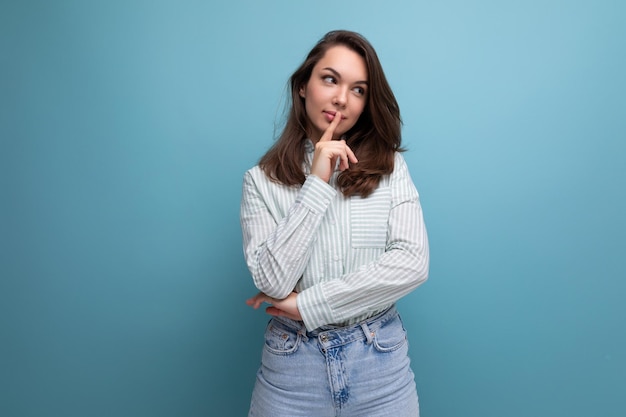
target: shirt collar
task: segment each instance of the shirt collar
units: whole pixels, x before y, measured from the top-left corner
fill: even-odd
[[[305,152],[308,153],[313,153],[315,149],[315,147],[311,139],[310,138],[306,138],[308,139],[305,139]]]

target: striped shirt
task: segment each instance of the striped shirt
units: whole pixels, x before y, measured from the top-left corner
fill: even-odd
[[[298,291],[297,304],[307,330],[312,330],[325,325],[350,325],[382,312],[427,279],[429,266],[429,247],[418,193],[412,181],[403,157],[399,152],[395,156],[394,171],[381,179],[379,187],[367,198],[357,196],[345,197],[336,185],[336,178],[339,172],[335,172],[328,183],[309,173],[314,150],[313,142],[307,141],[305,166],[306,182],[301,186],[287,186],[271,181],[258,165],[244,174],[241,208],[241,221],[245,259],[257,289],[271,297],[283,299],[293,291]]]

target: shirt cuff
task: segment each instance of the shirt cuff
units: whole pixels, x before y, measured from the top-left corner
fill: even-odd
[[[326,324],[334,322],[331,308],[328,303],[322,289],[322,285],[318,284],[308,288],[299,293],[296,299],[299,312],[308,331],[311,331]]]
[[[318,177],[310,174],[307,178],[300,191],[296,201],[307,207],[317,213],[324,213],[334,197],[337,195],[337,191],[332,187]]]

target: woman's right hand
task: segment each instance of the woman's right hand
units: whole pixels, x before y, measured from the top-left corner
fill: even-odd
[[[333,140],[334,133],[341,120],[342,116],[340,112],[337,112],[332,121],[319,140],[315,145],[315,150],[312,163],[311,174],[318,177],[326,182],[329,182],[336,165],[337,160],[339,157],[339,170],[343,171],[349,168],[349,162],[357,163],[358,161],[353,151],[349,148],[344,140]]]

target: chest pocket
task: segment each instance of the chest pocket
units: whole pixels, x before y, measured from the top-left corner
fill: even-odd
[[[350,201],[351,225],[351,244],[353,248],[384,248],[386,244],[389,214],[391,206],[391,191],[390,187],[380,187],[367,198],[362,198],[358,196],[351,197]]]

